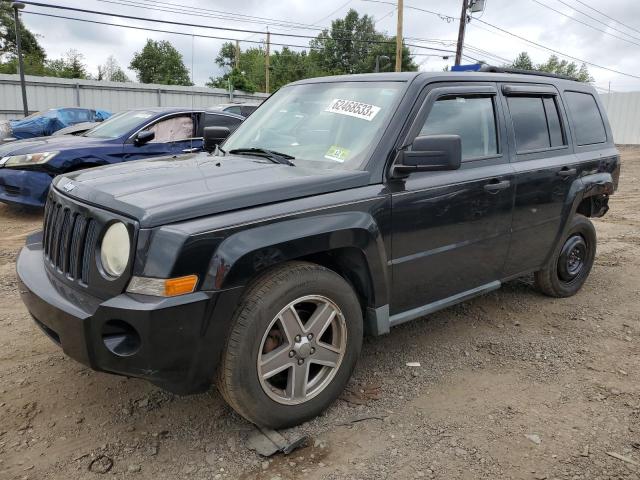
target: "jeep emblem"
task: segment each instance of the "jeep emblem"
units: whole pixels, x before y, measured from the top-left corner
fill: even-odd
[[[76,188],[76,185],[71,182],[67,182],[63,187],[63,189],[67,192],[69,192]]]

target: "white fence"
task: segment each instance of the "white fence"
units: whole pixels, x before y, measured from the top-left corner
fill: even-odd
[[[640,92],[614,92],[606,94],[601,94],[600,96],[607,112],[607,114],[613,133],[615,144],[640,145]]]
[[[26,76],[27,101],[30,113],[56,107],[68,107],[75,106],[106,110],[115,112],[127,109],[162,106],[193,107],[201,108],[231,101],[241,103],[255,103],[263,100],[269,95],[262,93],[248,94],[237,91],[232,94],[225,90],[202,87],[186,87],[180,86],[68,79],[49,77]],[[23,118],[22,100],[19,75],[0,74],[0,120]]]

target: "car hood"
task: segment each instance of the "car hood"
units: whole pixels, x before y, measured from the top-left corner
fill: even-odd
[[[23,154],[65,150],[76,148],[86,148],[101,145],[111,139],[101,139],[79,136],[53,136],[51,137],[40,137],[31,139],[19,140],[10,142],[0,145],[0,157]]]
[[[137,219],[143,229],[179,221],[270,203],[368,185],[370,173],[363,171],[349,171],[307,168],[277,164],[247,156],[212,156],[205,153],[175,157],[163,157],[96,168],[57,177],[54,182],[55,187],[64,194],[78,199]]]

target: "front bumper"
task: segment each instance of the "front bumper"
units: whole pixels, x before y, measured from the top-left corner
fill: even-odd
[[[48,173],[34,170],[23,170],[11,168],[0,167],[0,201],[10,204],[23,206],[40,208],[44,206],[52,178]]]
[[[199,292],[172,298],[161,298],[129,294],[122,294],[105,301],[86,294],[59,281],[45,267],[40,239],[42,234],[36,234],[28,239],[17,260],[17,271],[21,297],[38,326],[72,358],[96,370],[145,379],[169,391],[180,394],[196,393],[206,390],[211,384],[224,342],[238,293],[236,290],[221,292]],[[114,354],[105,341],[114,323],[128,325],[138,334],[139,346],[123,354]]]

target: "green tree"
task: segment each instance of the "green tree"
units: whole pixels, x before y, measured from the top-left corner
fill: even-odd
[[[45,62],[45,75],[50,76],[64,78],[86,79],[90,78],[86,66],[83,62],[84,56],[75,49],[71,49],[64,54],[64,56],[59,59]]]
[[[537,65],[536,70],[567,76],[582,82],[591,82],[594,80],[591,76],[585,63],[579,66],[574,62],[569,62],[566,60],[560,60],[556,55],[552,55],[545,63]]]
[[[254,48],[240,53],[240,62],[243,68],[236,68],[236,56],[235,45],[230,42],[225,42],[222,46],[218,54],[215,59],[215,63],[224,71],[223,75],[216,77],[210,77],[208,82],[205,85],[211,88],[219,88],[246,91],[244,92],[252,93],[258,90],[260,84],[264,85],[263,79],[265,74],[259,75],[260,64],[264,70],[264,51],[259,48]],[[250,67],[248,73],[246,67]]]
[[[532,60],[527,52],[521,52],[514,61],[510,67],[525,70],[533,70],[534,66]]]
[[[313,51],[311,55],[315,58],[322,70],[334,74],[368,73],[374,70],[376,57],[384,55],[389,57],[395,65],[395,37],[389,37],[382,33],[376,31],[373,17],[366,15],[361,16],[352,8],[343,19],[338,19],[333,21],[330,29],[323,30],[311,43]],[[402,66],[402,71],[416,71],[419,67],[415,64],[408,48],[403,45]]]
[[[222,88],[226,90],[240,90],[249,93],[254,93],[257,89],[256,85],[249,80],[242,71],[234,67],[230,72],[226,73],[222,76],[214,78],[212,76],[206,84],[207,87],[214,88]]]
[[[15,32],[15,23],[13,11],[9,2],[0,2],[0,73],[18,73],[17,51]],[[19,30],[24,63],[25,73],[32,75],[43,75],[44,71],[44,63],[46,59],[46,54],[43,48],[39,44],[37,36],[29,31],[20,19],[19,24]]]
[[[138,79],[141,83],[152,83],[170,85],[181,85],[188,86],[193,85],[190,79],[189,72],[183,62],[182,55],[167,41],[155,41],[149,38],[141,52],[136,52],[129,66],[130,69],[136,71]]]
[[[310,42],[309,52],[299,52],[286,47],[272,52],[270,58],[270,91],[275,90],[288,83],[306,78],[337,74],[365,73],[374,71],[377,56],[387,56],[390,60],[383,61],[383,68],[388,69],[390,64],[395,65],[395,38],[376,31],[372,17],[365,15],[361,17],[355,10],[350,10],[345,18],[333,21],[331,29],[326,29]],[[216,77],[211,77],[207,85],[226,89],[230,80],[235,88],[265,91],[266,84],[265,71],[265,49],[261,47],[253,47],[239,53],[239,65],[236,70],[236,52],[234,43],[226,42],[221,48],[215,59],[216,65],[222,69],[223,75]],[[415,71],[419,68],[414,62],[409,49],[403,46],[402,71]]]
[[[122,69],[117,62],[114,56],[110,55],[106,60],[105,64],[98,66],[98,71],[97,80],[103,80],[117,82],[129,82],[130,80]]]
[[[595,81],[590,74],[585,63],[579,66],[574,62],[570,62],[566,60],[561,60],[555,55],[550,56],[545,63],[534,65],[528,53],[526,52],[521,52],[510,66],[516,68],[526,70],[535,70],[567,76],[582,82],[590,82]]]
[[[289,83],[306,78],[324,76],[328,74],[320,65],[313,53],[308,54],[306,51],[298,52],[292,50],[287,47],[283,47],[280,51],[275,51],[270,60],[270,85],[274,91]]]

